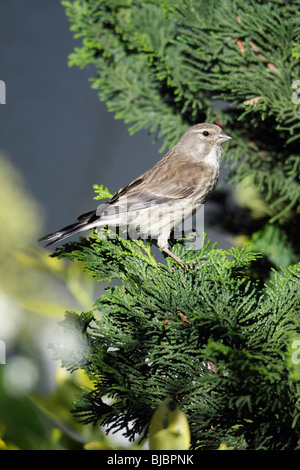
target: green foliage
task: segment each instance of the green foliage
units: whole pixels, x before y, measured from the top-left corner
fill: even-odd
[[[96,303],[93,311],[79,316],[69,312],[64,321],[65,331],[74,335],[77,341],[63,341],[55,346],[56,356],[62,360],[64,366],[71,370],[83,368],[94,385],[92,389],[88,389],[77,399],[75,413],[85,423],[105,423],[110,431],[122,430],[125,436],[131,439],[147,430],[154,409],[167,397],[173,397],[187,416],[192,436],[192,448],[216,448],[223,442],[236,449],[294,449],[297,445],[300,411],[299,403],[300,391],[299,384],[291,379],[287,362],[291,338],[299,331],[299,287],[300,265],[274,273],[273,281],[262,287],[252,276],[258,256],[244,249],[232,248],[226,252],[206,243],[201,251],[195,251],[178,242],[173,248],[176,254],[183,258],[187,264],[194,263],[191,268],[181,268],[169,257],[166,265],[156,262],[152,255],[150,241],[145,245],[140,241],[96,236],[67,244],[53,255],[83,262],[86,270],[98,280],[118,281]],[[106,396],[113,399],[110,405],[102,398]]]
[[[113,195],[114,194],[111,194],[107,188],[102,185],[95,184],[93,187],[97,195],[93,198],[96,200],[110,199]]]
[[[106,101],[109,110],[129,124],[132,133],[144,128],[165,138],[164,148],[172,146],[189,124],[206,121],[222,123],[233,139],[224,160],[235,169],[233,181],[239,181],[250,174],[268,202],[276,209],[274,221],[296,207],[300,200],[299,169],[299,139],[300,135],[299,112],[299,100],[293,100],[293,81],[300,78],[300,66],[297,53],[300,36],[299,1],[289,3],[282,1],[255,2],[231,1],[211,2],[209,9],[205,0],[150,0],[143,2],[136,0],[77,0],[63,2],[77,38],[82,38],[82,46],[70,55],[70,64],[84,67],[93,63],[96,73],[91,85],[99,91],[100,99]],[[216,105],[220,99],[224,100],[224,106]]]
[[[57,250],[55,256],[82,262],[86,271],[97,280],[113,284],[96,303],[92,311],[79,315],[69,311],[64,322],[66,340],[53,346],[57,356],[71,372],[83,368],[94,385],[78,396],[74,413],[86,423],[103,423],[113,432],[120,430],[129,439],[146,434],[153,411],[168,397],[176,400],[189,421],[193,449],[213,449],[224,445],[231,449],[298,449],[300,403],[299,370],[297,347],[299,336],[299,218],[300,196],[299,171],[299,88],[296,81],[300,79],[299,46],[300,33],[299,0],[287,3],[283,0],[255,1],[230,0],[205,2],[200,0],[75,0],[63,2],[75,37],[83,42],[70,56],[70,65],[95,67],[91,83],[114,116],[129,124],[131,134],[145,128],[157,138],[164,137],[162,150],[171,147],[187,127],[198,122],[214,122],[225,127],[232,139],[224,156],[231,183],[248,183],[254,192],[241,191],[248,196],[244,205],[254,228],[247,233],[249,244],[241,249],[220,250],[206,243],[199,252],[178,243],[174,247],[174,252],[194,268],[182,269],[172,260],[167,259],[167,265],[157,262],[151,251],[151,243],[138,240],[124,240],[106,231]],[[109,190],[96,184],[97,199],[110,197]],[[237,233],[244,236],[245,231],[240,222]]]

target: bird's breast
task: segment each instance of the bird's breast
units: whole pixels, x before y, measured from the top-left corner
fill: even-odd
[[[222,150],[220,146],[212,146],[205,155],[203,159],[203,162],[208,165],[212,165],[214,167],[219,168],[221,154],[222,152]]]

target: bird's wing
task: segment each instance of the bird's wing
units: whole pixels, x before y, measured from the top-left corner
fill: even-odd
[[[107,202],[98,206],[97,210],[84,214],[79,217],[77,222],[39,239],[48,241],[47,246],[64,239],[74,234],[97,226],[100,219],[113,216],[117,213],[142,209],[158,204],[173,202],[180,199],[194,197],[193,202],[204,203],[206,197],[213,188],[217,179],[217,173],[213,166],[202,163],[193,163],[175,160],[162,159],[157,165],[122,189]]]
[[[105,211],[109,216],[109,205],[119,212],[131,210],[137,210],[158,204],[172,202],[179,199],[191,197],[198,192],[202,192],[207,186],[214,172],[211,166],[204,163],[192,163],[184,161],[176,161],[174,162],[162,159],[157,165],[140,177],[133,181],[113,196],[105,207]]]

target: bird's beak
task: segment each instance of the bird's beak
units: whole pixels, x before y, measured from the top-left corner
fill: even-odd
[[[231,137],[226,134],[222,132],[222,133],[219,134],[217,139],[217,143],[222,143],[232,139]]]

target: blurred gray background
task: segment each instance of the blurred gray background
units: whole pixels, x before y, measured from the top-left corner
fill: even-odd
[[[95,73],[90,67],[84,70],[68,66],[68,56],[79,42],[75,41],[64,9],[58,0],[15,0],[2,2],[0,9],[0,79],[6,83],[6,104],[0,106],[0,150],[14,165],[25,179],[27,189],[41,206],[44,217],[44,230],[42,235],[75,221],[78,215],[95,208],[93,184],[104,184],[112,193],[152,166],[162,155],[158,153],[162,142],[153,143],[153,137],[142,131],[130,137],[124,122],[115,120],[112,113],[108,113],[105,103],[100,102],[96,91],[91,89],[88,79]],[[207,223],[214,211],[218,211],[215,201],[208,201],[205,207],[205,230],[212,241],[218,241],[221,248],[228,248],[230,244],[227,237],[217,231]]]

